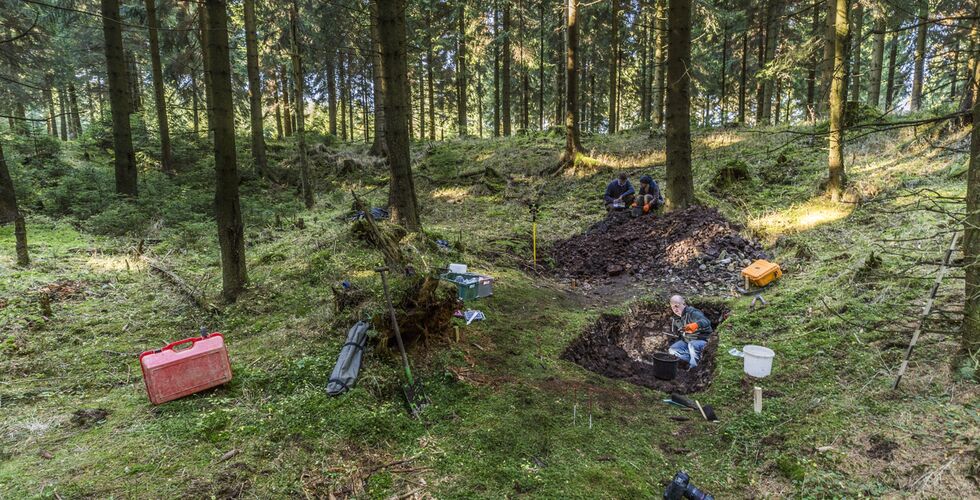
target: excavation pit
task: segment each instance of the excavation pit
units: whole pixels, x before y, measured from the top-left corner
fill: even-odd
[[[679,362],[676,377],[672,380],[662,380],[656,377],[654,372],[653,357],[655,353],[665,352],[676,339],[669,334],[673,316],[667,303],[661,302],[643,302],[632,305],[623,316],[604,314],[584,331],[562,354],[562,358],[573,362],[591,371],[612,378],[625,380],[634,384],[667,392],[686,394],[701,391],[708,387],[715,375],[718,340],[718,326],[728,316],[729,308],[721,303],[692,303],[711,320],[714,331],[703,351],[698,366],[692,369],[683,361]]]

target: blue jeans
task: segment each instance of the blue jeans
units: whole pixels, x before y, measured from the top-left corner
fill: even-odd
[[[690,368],[694,368],[696,367],[701,356],[701,353],[707,344],[707,341],[701,340],[692,340],[689,344],[683,340],[679,340],[670,346],[668,352],[680,359],[689,363]],[[694,357],[691,356],[691,350],[694,350]]]

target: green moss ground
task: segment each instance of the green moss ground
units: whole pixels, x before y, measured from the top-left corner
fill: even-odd
[[[132,205],[84,190],[112,188],[108,164],[101,154],[86,162],[75,145],[57,154],[60,174],[48,183],[21,163],[28,153],[13,153],[14,177],[25,192],[33,266],[14,268],[12,227],[0,232],[0,345],[0,498],[327,497],[331,492],[372,498],[411,493],[442,498],[528,496],[545,498],[654,497],[680,468],[718,498],[762,497],[971,496],[977,490],[979,420],[976,385],[948,369],[955,347],[955,324],[936,323],[950,334],[926,334],[899,392],[889,389],[909,335],[884,330],[908,326],[931,282],[898,274],[907,268],[925,278],[935,267],[913,265],[915,259],[938,260],[948,236],[921,241],[911,257],[893,255],[884,239],[922,237],[950,224],[932,211],[899,213],[927,195],[907,196],[908,189],[928,188],[946,195],[962,195],[966,187],[955,174],[966,156],[928,148],[909,132],[864,137],[848,149],[851,180],[871,201],[860,206],[831,204],[817,194],[827,155],[820,145],[782,144],[793,136],[768,129],[696,133],[695,166],[697,197],[747,225],[747,231],[768,243],[787,274],[767,295],[770,307],[749,313],[747,298],[730,299],[734,313],[721,330],[720,352],[758,342],[778,352],[763,415],[755,416],[739,359],[722,354],[715,382],[697,398],[716,407],[721,423],[670,420],[681,412],[662,403],[662,394],[596,375],[558,358],[567,345],[606,308],[577,295],[550,277],[526,273],[531,250],[527,199],[540,200],[539,251],[545,261],[550,243],[578,232],[601,217],[600,191],[618,168],[663,178],[663,140],[638,132],[586,138],[591,157],[571,176],[541,179],[536,173],[556,160],[561,138],[540,135],[416,145],[419,197],[428,236],[411,239],[405,248],[422,272],[457,260],[499,278],[494,297],[477,303],[489,320],[463,328],[462,343],[440,338],[412,350],[433,402],[420,422],[408,417],[401,402],[398,358],[375,350],[367,356],[357,388],[341,398],[329,398],[323,388],[355,313],[334,314],[330,286],[345,278],[372,293],[364,314],[380,313],[380,284],[372,271],[381,255],[350,238],[342,216],[350,209],[349,187],[364,191],[385,178],[382,171],[338,181],[321,164],[317,208],[305,212],[292,191],[249,180],[242,185],[251,287],[238,303],[213,316],[199,310],[149,271],[134,251],[145,236],[148,250],[213,298],[220,290],[219,256],[208,212],[211,198],[206,160],[191,164],[177,182],[146,174],[141,202]],[[136,358],[139,352],[195,333],[201,324],[226,334],[236,378],[224,387],[157,407],[147,403]],[[51,317],[41,316],[39,287],[62,280],[79,281],[82,294],[53,302]],[[720,191],[711,187],[713,172],[734,161],[744,162],[753,178]],[[83,428],[70,422],[75,410],[107,409],[105,421]],[[443,255],[432,248],[430,236],[455,241],[461,234],[464,252]],[[948,281],[939,304],[954,309],[961,281]],[[945,144],[962,148],[964,132],[944,133]],[[884,258],[881,268],[869,270],[863,265],[872,251]],[[464,175],[488,168],[510,178]],[[896,443],[890,457],[880,455],[880,442]],[[369,195],[376,204],[384,201],[384,189]],[[288,150],[285,143],[272,150],[282,158]]]

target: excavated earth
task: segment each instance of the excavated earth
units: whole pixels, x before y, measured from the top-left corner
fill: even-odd
[[[611,378],[623,379],[638,385],[664,391],[685,394],[700,391],[709,386],[715,374],[719,324],[727,317],[729,310],[725,305],[716,303],[695,304],[710,320],[715,331],[710,337],[697,367],[689,370],[686,363],[679,361],[676,379],[668,381],[657,379],[654,375],[652,355],[656,352],[666,352],[675,339],[669,335],[672,313],[666,303],[644,302],[635,304],[622,316],[604,314],[564,351],[561,357],[592,371]]]
[[[760,243],[742,236],[742,226],[728,220],[715,209],[695,206],[681,211],[633,218],[628,212],[614,212],[589,228],[586,232],[556,243],[551,251],[558,276],[578,282],[595,283],[614,281],[654,284],[685,292],[727,292],[740,281],[740,270],[756,259],[770,258]]]

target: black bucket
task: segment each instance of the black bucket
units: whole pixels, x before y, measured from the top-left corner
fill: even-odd
[[[676,377],[677,373],[678,358],[666,352],[657,352],[653,354],[653,362],[654,376],[659,379],[664,380],[672,380]]]

